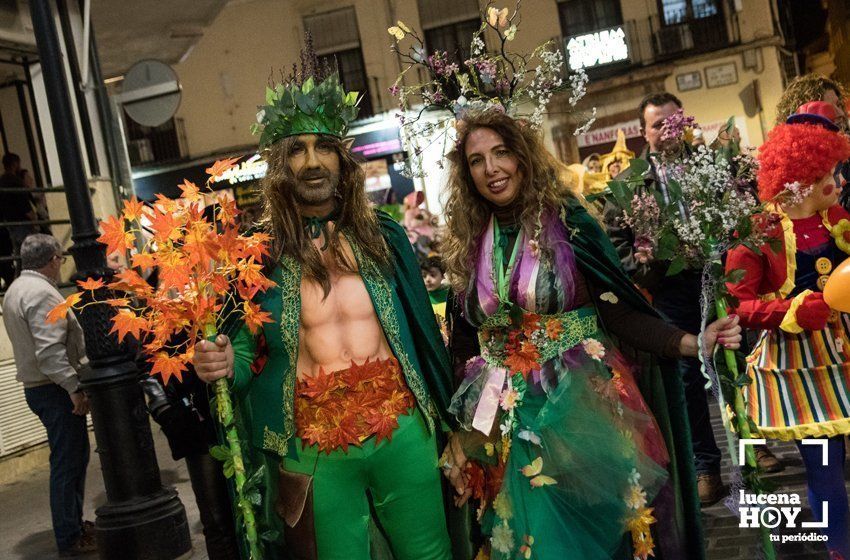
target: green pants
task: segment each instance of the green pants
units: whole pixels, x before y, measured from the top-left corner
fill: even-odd
[[[284,459],[283,467],[285,471],[314,474],[314,513],[319,560],[370,560],[369,524],[370,510],[367,491],[371,494],[378,521],[386,534],[396,560],[451,560],[451,548],[444,511],[435,436],[429,432],[420,413],[415,410],[399,417],[399,427],[393,432],[391,441],[385,440],[376,445],[374,436],[362,444],[362,448],[350,447],[346,453],[339,449],[328,455],[318,452],[316,445],[302,450],[300,440],[295,440],[300,457]]]

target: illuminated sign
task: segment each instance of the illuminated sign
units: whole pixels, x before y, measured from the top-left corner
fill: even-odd
[[[259,154],[255,155],[211,179],[211,182],[216,183],[226,182],[232,185],[242,183],[255,181],[264,178],[267,172],[268,164],[263,160]]]
[[[626,60],[629,56],[625,32],[621,26],[584,35],[570,37],[567,42],[567,51],[570,68],[574,70],[584,69]]]
[[[375,142],[353,147],[352,152],[361,154],[366,158],[396,153],[403,151],[400,140],[397,138]]]

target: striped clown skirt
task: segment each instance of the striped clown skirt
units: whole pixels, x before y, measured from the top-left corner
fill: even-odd
[[[811,437],[850,434],[850,341],[847,336],[850,331],[850,314],[841,314],[838,322],[829,324],[825,329],[794,334],[777,329],[763,331],[753,351],[748,358],[748,373],[752,383],[744,391],[749,413],[757,426],[761,437],[772,439],[795,440]]]

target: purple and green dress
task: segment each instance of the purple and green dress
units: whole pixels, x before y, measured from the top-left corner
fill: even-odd
[[[613,264],[613,251],[599,228],[577,203],[565,210],[575,214],[572,226],[554,211],[543,214],[543,230],[537,244],[520,230],[512,243],[493,218],[481,237],[469,288],[461,297],[464,317],[477,331],[480,354],[466,361],[461,382],[450,407],[463,429],[490,436],[466,439],[485,442],[468,446],[470,483],[480,504],[479,518],[488,539],[484,547],[492,559],[534,558],[543,560],[665,557],[702,558],[699,527],[689,526],[681,519],[686,510],[693,511],[693,488],[686,483],[682,489],[681,457],[671,459],[670,448],[680,455],[690,453],[686,441],[671,432],[671,403],[679,397],[668,400],[663,387],[646,374],[643,391],[655,391],[654,404],[665,407],[660,428],[635,379],[641,371],[625,357],[600,323],[594,303],[578,292],[586,280],[599,283],[601,273],[610,277],[601,299],[630,305],[642,301]],[[589,274],[579,268],[592,256],[607,262]],[[656,509],[661,511],[667,534],[659,540]],[[664,538],[666,546],[656,546]]]

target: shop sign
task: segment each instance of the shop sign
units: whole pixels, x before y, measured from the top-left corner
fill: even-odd
[[[574,70],[585,69],[621,61],[628,60],[629,56],[625,33],[622,27],[616,27],[587,34],[568,38],[566,47],[570,68]]]
[[[371,159],[385,156],[404,151],[399,136],[399,130],[397,126],[389,128],[380,129],[353,135],[354,141],[351,152],[362,155],[365,159]]]
[[[577,143],[579,148],[615,142],[617,138],[617,130],[622,129],[627,139],[641,136],[639,119],[633,119],[633,120],[620,123],[603,128],[592,130],[577,137]]]

